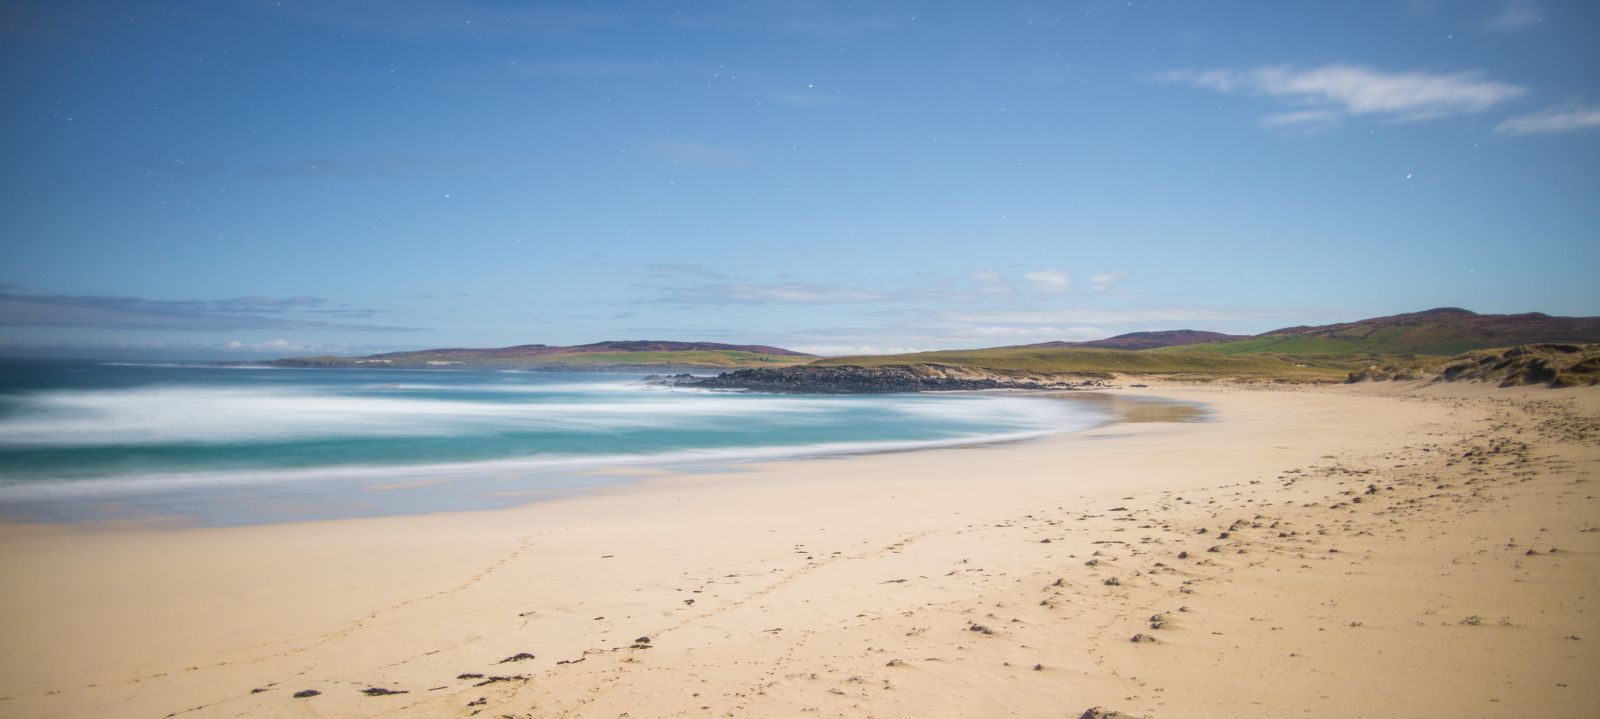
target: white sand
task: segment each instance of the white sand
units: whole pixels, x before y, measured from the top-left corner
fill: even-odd
[[[211,529],[0,526],[4,647],[0,662],[0,716],[708,716],[1075,716],[1098,704],[1138,716],[1591,716],[1600,698],[1600,517],[1593,496],[1600,460],[1600,391],[1368,385],[1332,388],[1157,387],[1123,391],[1207,402],[1215,422],[1120,424],[1082,434],[1020,444],[769,464],[727,474],[649,476],[605,492],[497,511]],[[483,687],[459,674],[513,677]],[[368,686],[408,692],[369,698]],[[521,651],[537,658],[498,664]]]

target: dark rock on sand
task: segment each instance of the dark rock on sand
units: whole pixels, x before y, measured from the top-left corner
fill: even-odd
[[[1084,712],[1078,719],[1138,719],[1138,718],[1121,712],[1107,709],[1100,707],[1094,707]]]
[[[680,383],[695,387],[756,390],[764,392],[854,394],[963,390],[1021,389],[1044,390],[1080,389],[1105,386],[1102,381],[1068,376],[1004,370],[988,370],[936,364],[869,366],[806,366],[746,369]]]

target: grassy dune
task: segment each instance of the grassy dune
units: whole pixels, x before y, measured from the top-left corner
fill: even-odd
[[[1166,351],[1138,351],[1068,348],[1051,349],[1029,348],[942,351],[895,355],[837,357],[814,361],[817,366],[875,366],[932,363],[992,370],[1003,370],[1104,377],[1114,374],[1168,375],[1190,377],[1216,377],[1277,378],[1307,381],[1336,381],[1344,379],[1355,363],[1352,358],[1307,359],[1297,360],[1270,354],[1234,355],[1200,352]]]

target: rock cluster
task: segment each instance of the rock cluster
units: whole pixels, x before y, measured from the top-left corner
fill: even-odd
[[[802,366],[737,370],[712,377],[676,382],[684,386],[754,390],[766,392],[856,394],[963,390],[1019,389],[1041,390],[1081,389],[1106,386],[1100,380],[1079,379],[1056,375],[984,370],[935,364],[871,366]]]

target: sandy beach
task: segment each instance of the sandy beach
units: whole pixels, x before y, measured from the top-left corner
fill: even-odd
[[[1,598],[0,715],[22,717],[443,716],[530,717],[1005,716],[1076,717],[1097,705],[1136,717],[1342,716],[1589,717],[1600,700],[1600,517],[1592,482],[1600,473],[1600,391],[1396,383],[1327,387],[1155,386],[1111,392],[1204,403],[1210,422],[1124,422],[1077,434],[1015,444],[774,463],[697,476],[655,471],[603,491],[495,511],[219,528],[12,525],[0,528]]]

